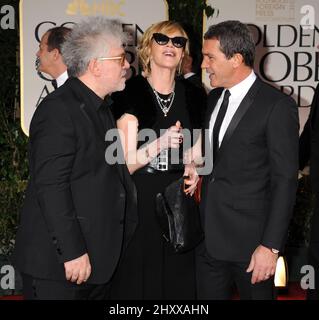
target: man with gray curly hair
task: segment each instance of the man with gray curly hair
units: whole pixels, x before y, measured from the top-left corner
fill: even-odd
[[[102,17],[92,17],[76,25],[67,37],[62,47],[62,55],[71,76],[66,83],[44,99],[35,112],[30,127],[30,179],[17,235],[14,260],[23,277],[23,294],[26,299],[106,299],[111,278],[118,262],[121,252],[133,233],[137,222],[136,203],[136,193],[124,162],[111,165],[105,161],[105,150],[110,143],[104,139],[106,132],[116,127],[109,109],[110,102],[107,96],[113,92],[125,89],[125,73],[129,67],[123,47],[125,36],[120,22]],[[123,237],[124,224],[126,233]]]

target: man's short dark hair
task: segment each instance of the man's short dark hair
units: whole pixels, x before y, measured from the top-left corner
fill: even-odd
[[[72,29],[62,26],[58,27],[55,27],[48,30],[48,38],[47,43],[48,47],[48,51],[52,51],[54,49],[58,49],[59,53],[61,53],[61,47],[64,42],[66,37],[68,33],[72,31],[70,30]]]
[[[238,21],[228,20],[215,25],[210,26],[204,37],[205,40],[217,39],[220,44],[220,49],[225,55],[228,60],[235,55],[234,54],[238,53],[242,55],[245,64],[253,69],[255,54],[255,46],[252,34],[246,25]]]

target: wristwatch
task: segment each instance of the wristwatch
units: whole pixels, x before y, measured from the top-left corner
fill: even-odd
[[[276,254],[280,253],[278,252],[280,251],[274,248],[271,248],[266,246],[264,246],[272,252],[272,253]]]

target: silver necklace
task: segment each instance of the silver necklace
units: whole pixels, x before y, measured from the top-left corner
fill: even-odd
[[[161,98],[156,90],[153,87],[153,91],[157,100],[158,103],[161,109],[164,114],[164,117],[167,117],[167,113],[168,113],[173,103],[175,96],[175,91],[173,90],[166,99]]]

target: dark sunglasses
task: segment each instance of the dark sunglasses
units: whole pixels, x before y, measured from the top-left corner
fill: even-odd
[[[166,45],[171,39],[172,44],[177,48],[184,48],[187,42],[187,38],[180,36],[175,37],[171,38],[161,33],[154,33],[153,35],[153,39],[155,40],[157,44],[162,45]]]

